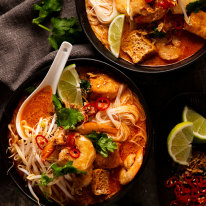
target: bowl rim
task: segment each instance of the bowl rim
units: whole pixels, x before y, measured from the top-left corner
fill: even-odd
[[[101,42],[96,36],[93,31],[89,23],[87,16],[85,5],[85,0],[75,0],[77,16],[78,16],[81,26],[83,30],[90,42],[101,55],[114,64],[120,67],[121,68],[139,73],[147,74],[150,73],[161,73],[170,72],[187,67],[188,66],[194,62],[206,53],[206,44],[199,50],[195,53],[189,57],[178,62],[171,64],[159,66],[149,66],[137,64],[133,64],[128,62],[127,61],[120,58],[116,58]]]
[[[8,146],[8,139],[3,137],[8,136],[8,124],[10,121],[15,108],[16,108],[19,101],[22,96],[23,91],[29,86],[37,81],[36,78],[43,78],[48,70],[52,62],[48,62],[41,66],[37,72],[33,74],[25,80],[13,94],[10,98],[2,113],[2,116],[0,122],[0,132],[2,135],[0,139],[0,145],[1,143],[0,151],[2,158],[3,163],[6,169],[9,170],[8,173],[11,178],[24,195],[37,204],[37,200],[33,198],[29,190],[25,186],[25,182],[19,175],[15,167],[9,169],[12,163],[12,159],[9,159],[9,155],[10,154],[6,153]],[[152,148],[153,140],[153,134],[152,130],[150,113],[148,107],[144,98],[138,87],[136,85],[130,78],[121,71],[113,66],[107,63],[100,60],[88,58],[77,58],[75,59],[70,59],[67,61],[67,65],[74,63],[82,65],[85,65],[85,62],[94,67],[98,69],[105,68],[109,69],[110,74],[118,74],[118,78],[122,81],[127,84],[130,89],[137,95],[140,102],[141,103],[146,115],[147,135],[147,142],[145,148],[145,152],[142,165],[140,169],[133,180],[122,188],[119,192],[110,198],[106,200],[102,203],[97,205],[107,205],[117,201],[126,194],[126,193],[136,181],[137,179],[142,173],[148,161],[149,155]],[[40,203],[43,205],[51,205],[43,197],[40,197]],[[52,204],[53,205],[57,204]]]

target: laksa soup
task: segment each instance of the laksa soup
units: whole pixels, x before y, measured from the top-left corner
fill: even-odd
[[[101,202],[111,197],[117,193],[127,184],[132,181],[142,165],[147,141],[146,122],[146,115],[137,95],[123,82],[119,80],[109,73],[105,73],[99,70],[83,67],[76,68],[75,63],[64,69],[59,82],[56,96],[52,93],[52,89],[47,86],[34,95],[25,107],[20,118],[23,135],[19,135],[16,128],[16,117],[19,107],[26,98],[23,97],[15,111],[9,126],[9,150],[15,166],[19,173],[25,181],[32,195],[40,204],[39,200],[40,196],[45,196],[49,201],[53,201],[61,205],[87,205]]]
[[[169,64],[176,63],[193,55],[205,45],[206,33],[206,5],[205,0],[85,0],[87,16],[91,27],[97,38],[101,41],[104,46],[114,54],[114,56],[119,57],[131,63],[152,66],[168,65]]]

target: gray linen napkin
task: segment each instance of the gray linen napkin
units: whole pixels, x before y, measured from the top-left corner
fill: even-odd
[[[45,31],[32,23],[32,19],[37,16],[37,12],[33,11],[33,4],[41,2],[37,0],[1,0],[0,3],[0,92],[1,99],[0,106],[0,113],[1,113],[3,106],[10,95],[12,91],[16,90],[19,86],[25,79],[33,74],[43,64],[47,62],[52,61],[57,51],[53,51],[47,39],[49,34],[47,31]],[[71,58],[80,57],[94,57],[94,52],[92,46],[88,44],[83,45],[74,45],[73,49],[71,53]],[[76,16],[75,0],[64,0],[63,8],[61,13],[61,17],[68,17]]]

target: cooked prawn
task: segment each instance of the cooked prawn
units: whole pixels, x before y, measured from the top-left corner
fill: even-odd
[[[180,45],[181,47],[181,41],[178,40],[173,38],[171,42],[168,43],[168,40],[165,38],[164,38],[160,40],[156,43],[157,50],[160,57],[165,60],[170,61],[175,60],[179,58],[181,54],[181,50]]]
[[[60,154],[59,152],[59,157],[58,161],[62,162],[73,161],[73,166],[80,170],[84,170],[84,171],[90,167],[93,163],[93,162],[96,157],[96,152],[91,141],[87,138],[81,135],[75,138],[75,144],[76,148],[80,151],[80,155],[78,158],[74,158],[68,154],[70,149],[71,148],[67,147],[61,150]]]
[[[142,164],[143,158],[143,149],[144,148],[140,147],[136,154],[131,154],[127,156],[127,157],[124,161],[124,166],[120,171],[119,179],[120,183],[120,184],[124,185],[130,182],[135,176],[139,170]]]
[[[92,122],[89,122],[85,123],[77,128],[78,131],[82,134],[88,134],[94,132],[92,131],[103,132],[115,135],[117,134],[118,130],[117,128],[109,126],[109,125],[102,123]]]
[[[65,130],[63,129],[58,129],[55,133],[54,135],[47,144],[44,148],[41,154],[41,158],[43,162],[54,152],[56,144],[57,145],[65,145],[64,137],[65,135]]]

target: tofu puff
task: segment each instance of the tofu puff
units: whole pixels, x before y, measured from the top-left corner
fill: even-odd
[[[57,202],[60,205],[84,205],[97,204],[111,197],[120,191],[122,187],[132,181],[142,165],[147,141],[146,124],[146,117],[142,106],[139,101],[137,96],[122,82],[108,73],[94,72],[91,68],[77,67],[79,74],[79,78],[89,87],[82,89],[82,95],[85,101],[84,106],[74,111],[71,121],[78,115],[84,117],[73,128],[65,128],[59,124],[59,117],[60,113],[68,109],[71,113],[73,108],[64,108],[61,110],[56,110],[39,119],[36,125],[32,126],[27,124],[27,120],[23,120],[23,127],[26,137],[22,138],[17,134],[15,123],[16,114],[21,103],[15,111],[12,119],[9,125],[9,150],[17,170],[22,176],[35,199],[39,202],[39,194],[43,195],[50,200]]]
[[[178,62],[193,55],[195,53],[205,45],[205,28],[206,30],[205,21],[205,12],[201,11],[197,13],[191,12],[189,18],[186,11],[186,6],[194,0],[179,0],[178,4],[176,0],[153,0],[149,2],[145,0],[96,0],[98,1],[90,0],[85,0],[86,10],[90,25],[98,39],[104,44],[106,48],[110,50],[110,46],[108,40],[108,31],[111,21],[119,14],[125,14],[125,19],[120,48],[119,57],[134,64],[140,64],[152,66],[165,65]],[[102,21],[100,17],[104,18],[106,21]]]

